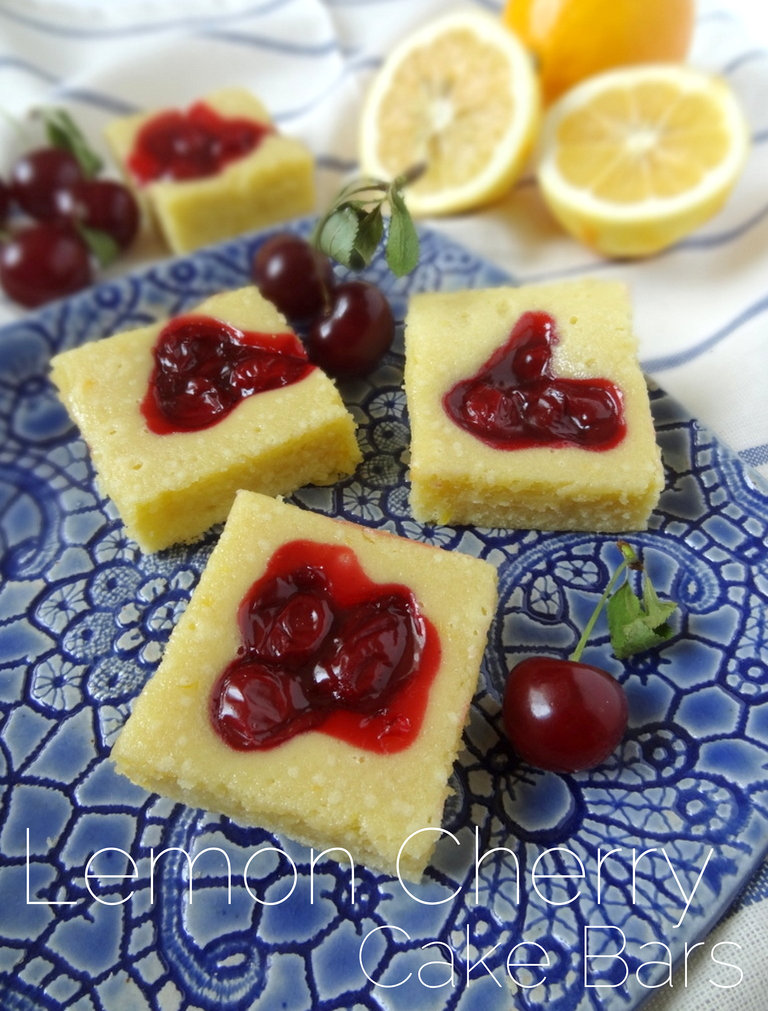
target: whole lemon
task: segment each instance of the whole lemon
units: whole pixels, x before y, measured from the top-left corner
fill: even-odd
[[[508,0],[501,17],[535,56],[538,65],[543,99],[550,102],[574,84],[599,71],[628,64],[685,60],[689,49],[695,20],[695,0],[555,0]]]

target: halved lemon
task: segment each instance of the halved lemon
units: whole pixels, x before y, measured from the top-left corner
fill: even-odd
[[[458,212],[488,203],[507,193],[523,169],[537,131],[540,106],[538,84],[529,55],[515,36],[494,18],[479,11],[467,10],[440,17],[407,36],[391,51],[371,84],[361,112],[360,165],[362,172],[376,178],[391,179],[420,164],[425,171],[404,192],[407,206],[413,215],[438,215]]]
[[[737,97],[724,80],[681,64],[652,64],[619,69],[596,75],[573,88],[551,107],[543,126],[538,162],[538,178],[542,194],[554,215],[571,234],[608,257],[635,257],[653,254],[669,246],[699,227],[722,208],[742,169],[749,146],[749,131]]]

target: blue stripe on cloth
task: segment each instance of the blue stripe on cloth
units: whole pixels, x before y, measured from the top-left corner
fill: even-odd
[[[313,44],[306,44],[260,35],[251,34],[247,32],[236,32],[216,30],[206,31],[194,33],[209,39],[220,41],[232,45],[268,49],[273,52],[280,52],[294,56],[317,57],[340,53],[340,47],[337,39],[331,39],[327,41]]]
[[[27,59],[10,56],[0,56],[0,69],[8,69],[19,70],[31,76],[50,83],[54,83],[58,80],[57,76],[52,74],[44,68]]]
[[[647,372],[653,373],[677,367],[693,360],[717,345],[746,323],[768,310],[768,293],[758,301],[750,305],[732,321],[692,347],[686,348],[667,356],[660,356],[642,361],[643,367]]]

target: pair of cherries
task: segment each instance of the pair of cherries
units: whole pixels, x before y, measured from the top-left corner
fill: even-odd
[[[301,237],[292,233],[277,233],[265,241],[255,253],[252,263],[252,277],[263,296],[275,305],[291,325],[302,333],[310,360],[333,378],[342,380],[365,376],[373,370],[393,342],[395,329],[394,317],[387,298],[375,284],[357,279],[337,282],[330,259]]]

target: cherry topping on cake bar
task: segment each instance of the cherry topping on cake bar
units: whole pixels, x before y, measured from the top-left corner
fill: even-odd
[[[374,583],[363,571],[354,553],[348,548],[299,540],[286,543],[274,553],[264,575],[254,583],[240,605],[238,619],[242,643],[238,655],[219,677],[211,696],[211,717],[214,728],[226,743],[238,750],[270,748],[312,727],[369,750],[385,754],[406,748],[420,731],[430,685],[438,668],[440,651],[436,632],[406,585]]]
[[[594,450],[608,449],[620,443],[626,431],[621,390],[613,383],[603,378],[576,379],[555,376],[552,364],[553,349],[559,339],[554,319],[547,312],[529,311],[520,317],[506,342],[496,350],[475,375],[459,382],[444,396],[444,408],[455,423],[484,442],[499,449],[510,450],[535,446],[555,446],[574,445]]]
[[[161,179],[177,181],[202,178],[214,175],[231,162],[251,153],[274,128],[269,124],[240,117],[230,118],[223,116],[204,102],[196,102],[187,110],[169,110],[158,113],[146,121],[138,132],[134,146],[128,158],[128,167],[138,182],[144,184]]]
[[[161,330],[154,349],[154,364],[142,410],[150,430],[158,434],[198,430],[209,427],[228,415],[241,401],[253,395],[297,382],[314,369],[299,339],[292,333],[261,333],[239,330],[227,323],[207,316],[192,314],[173,319]]]

